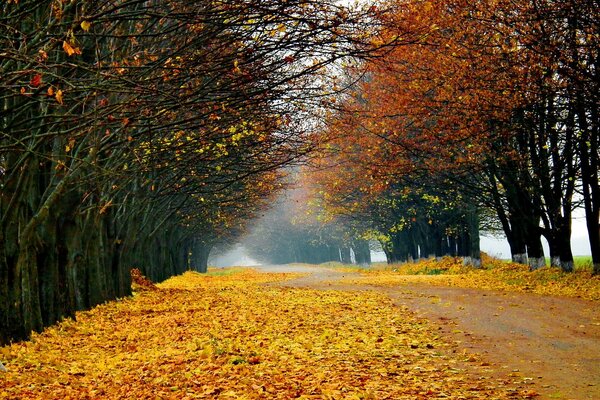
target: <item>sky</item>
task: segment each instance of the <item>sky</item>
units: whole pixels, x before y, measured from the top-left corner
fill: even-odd
[[[575,210],[572,225],[572,233],[571,237],[572,251],[574,256],[585,255],[590,255],[591,251],[588,236],[583,210]],[[499,258],[506,259],[510,259],[510,249],[505,237],[504,236],[496,237],[482,235],[480,246],[481,250],[492,256]],[[543,239],[544,251],[546,256],[549,256],[549,251],[547,243],[545,239]]]

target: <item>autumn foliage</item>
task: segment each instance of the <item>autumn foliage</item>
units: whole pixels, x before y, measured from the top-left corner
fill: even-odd
[[[108,303],[77,314],[77,322],[69,320],[33,336],[31,341],[18,343],[0,349],[9,371],[0,375],[0,397],[5,398],[36,399],[120,399],[143,398],[183,399],[287,399],[291,398],[366,399],[490,398],[509,399],[531,396],[514,378],[481,380],[466,371],[487,371],[491,366],[455,343],[446,342],[431,324],[394,305],[386,296],[372,292],[320,291],[264,286],[287,279],[283,274],[260,274],[249,270],[230,274],[224,272],[205,275],[189,272],[158,285],[160,290],[141,292],[130,298]]]
[[[483,262],[486,267],[478,269],[463,265],[462,260],[451,257],[445,257],[440,260],[430,259],[422,260],[416,263],[412,263],[377,266],[371,269],[361,269],[362,278],[349,278],[353,283],[370,284],[378,286],[393,287],[409,283],[443,286],[451,286],[492,290],[534,293],[541,295],[561,296],[581,298],[588,300],[600,300],[600,277],[593,275],[590,269],[579,270],[574,273],[567,273],[555,267],[549,267],[541,268],[535,271],[530,271],[526,265],[500,260],[483,254]],[[342,270],[349,268],[338,266]]]
[[[158,290],[155,284],[143,275],[139,269],[134,268],[131,270],[132,286],[132,291],[136,292],[148,290]]]
[[[321,198],[329,215],[354,215],[370,222],[372,226],[396,254],[395,237],[403,233],[397,244],[428,249],[421,254],[412,250],[412,259],[434,255],[422,233],[431,241],[457,247],[462,256],[478,259],[477,230],[472,227],[481,225],[503,230],[511,247],[512,259],[536,269],[545,264],[541,238],[548,241],[552,265],[571,272],[574,266],[569,239],[572,212],[580,197],[585,207],[589,239],[596,266],[600,260],[598,129],[597,51],[598,11],[593,3],[585,0],[572,2],[442,1],[402,2],[386,1],[389,12],[380,14],[380,38],[398,45],[384,48],[379,56],[355,68],[350,94],[338,97],[337,109],[327,114],[324,130],[331,140],[325,144],[310,179],[319,183],[316,196]],[[448,253],[435,251],[437,257]],[[465,241],[460,232],[470,236]]]
[[[303,122],[313,101],[328,90],[329,65],[342,59],[368,53],[370,29],[360,29],[372,13],[368,7],[347,8],[330,1],[270,2],[232,0],[211,2],[167,1],[89,1],[19,0],[0,3],[0,132],[0,344],[10,342],[107,300],[130,295],[130,267],[135,266],[152,281],[160,281],[189,269],[206,271],[209,252],[216,243],[234,240],[281,189],[282,167],[295,162],[314,148]]]
[[[0,343],[10,343],[105,301],[131,295],[131,266],[155,282],[191,269],[206,273],[208,256],[215,245],[237,241],[286,186],[284,167],[310,162],[312,168],[305,175],[319,211],[310,225],[311,238],[286,260],[350,260],[352,248],[358,261],[369,263],[367,239],[379,240],[390,263],[443,255],[462,256],[465,263],[480,266],[479,228],[504,231],[514,260],[536,269],[546,264],[541,237],[549,242],[551,265],[573,271],[573,256],[570,245],[572,211],[584,207],[595,271],[600,274],[600,179],[598,87],[598,9],[596,1],[425,0],[409,1],[390,0],[346,6],[335,0],[275,1],[229,0],[209,2],[100,0],[94,1],[19,0],[1,2],[0,16]],[[333,223],[335,229],[320,229],[321,222]],[[311,259],[317,246],[324,254]]]

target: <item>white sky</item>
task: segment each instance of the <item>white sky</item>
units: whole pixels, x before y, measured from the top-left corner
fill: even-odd
[[[588,234],[583,210],[576,210],[573,215],[571,242],[572,246],[572,251],[574,256],[583,255],[590,255],[591,251],[588,238]],[[510,249],[508,243],[504,237],[498,238],[487,236],[482,236],[480,245],[481,250],[492,256],[504,259],[510,259]],[[547,243],[545,239],[542,239],[545,255],[549,257],[549,251]]]

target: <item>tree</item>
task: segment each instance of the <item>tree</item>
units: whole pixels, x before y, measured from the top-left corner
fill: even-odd
[[[330,2],[291,2],[277,4],[231,0],[222,2],[146,1],[93,1],[63,2],[23,0],[0,5],[0,64],[2,89],[0,119],[0,343],[22,338],[81,309],[130,293],[129,268],[137,265],[156,281],[189,268],[194,245],[204,247],[215,240],[213,235],[226,237],[219,225],[236,226],[262,206],[259,197],[275,187],[273,170],[296,160],[312,148],[310,139],[291,117],[321,93],[327,82],[326,66],[352,55],[364,54],[368,31],[356,25],[371,12],[367,9],[350,10]],[[239,203],[225,197],[238,194]],[[265,188],[252,188],[262,182]]]
[[[415,32],[409,43],[386,50],[380,58],[366,64],[362,80],[356,86],[354,97],[343,100],[342,113],[333,116],[332,136],[336,138],[349,131],[353,137],[335,148],[350,165],[362,165],[356,176],[372,178],[372,188],[361,188],[371,193],[377,193],[395,183],[416,181],[420,177],[438,176],[460,185],[464,194],[480,205],[495,208],[511,245],[513,258],[537,268],[545,264],[541,241],[542,234],[550,241],[552,264],[567,270],[572,270],[572,256],[570,248],[570,222],[573,200],[586,157],[594,164],[593,157],[581,153],[595,146],[590,135],[583,149],[578,132],[592,132],[585,127],[592,119],[594,106],[587,104],[588,111],[576,112],[575,88],[593,88],[595,41],[589,34],[596,24],[585,18],[580,22],[574,11],[575,3],[529,2],[516,5],[509,1],[468,3],[462,1],[405,3],[391,1],[391,12],[381,15],[383,38],[402,36],[407,31]],[[597,181],[597,167],[588,168],[588,178],[581,178],[591,217],[592,241],[598,230],[591,197]],[[578,6],[589,9],[591,3],[582,1]],[[581,60],[576,67],[574,59]]]

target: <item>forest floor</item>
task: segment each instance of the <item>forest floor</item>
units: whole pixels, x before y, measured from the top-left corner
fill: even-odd
[[[522,399],[527,398],[600,399],[599,365],[600,323],[598,301],[453,287],[427,283],[428,277],[387,274],[368,275],[329,268],[294,265],[265,267],[256,270],[240,269],[214,270],[206,276],[189,272],[155,286],[149,283],[135,286],[135,296],[101,305],[33,336],[31,340],[0,348],[0,359],[9,371],[0,373],[0,399],[443,399]]]

